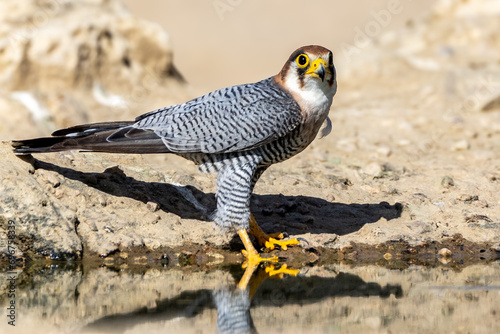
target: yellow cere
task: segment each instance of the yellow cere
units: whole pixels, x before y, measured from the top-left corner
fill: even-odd
[[[315,75],[317,75],[316,70],[321,67],[318,65],[322,64],[326,72],[326,73],[330,74],[330,71],[326,61],[320,58],[312,62],[311,66],[310,67],[307,71],[306,74]]]

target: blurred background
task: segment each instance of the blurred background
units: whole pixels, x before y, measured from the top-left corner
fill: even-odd
[[[22,0],[0,2],[0,114],[5,121],[0,127],[0,140],[24,137],[43,136],[57,129],[80,123],[132,118],[147,111],[173,104],[180,103],[218,88],[261,80],[278,73],[293,50],[303,45],[320,44],[334,51],[338,75],[343,78],[339,89],[343,89],[352,76],[348,69],[360,69],[363,73],[369,60],[378,67],[382,62],[372,58],[373,48],[383,36],[398,29],[410,26],[420,17],[428,14],[434,1],[360,0],[353,4],[337,1],[320,0],[307,2],[277,0],[273,1],[217,0],[210,1],[108,0]],[[362,68],[352,61],[361,58]]]
[[[280,70],[290,53],[301,45],[318,44],[333,50],[336,55],[336,61],[342,63],[344,59],[342,46],[353,45],[360,31],[371,33],[373,38],[385,32],[399,28],[428,11],[435,1],[429,0],[414,1],[402,0],[359,0],[349,3],[338,0],[316,0],[312,1],[286,0],[232,0],[189,1],[161,0],[124,0],[124,3],[134,15],[159,23],[169,34],[175,55],[175,63],[188,82],[202,93],[232,85],[257,81],[275,74]],[[342,73],[342,66],[338,66],[338,71]],[[371,26],[372,20],[379,24]]]
[[[339,81],[339,93],[336,99],[336,105],[349,104],[357,95],[377,92],[383,82],[403,96],[401,89],[410,89],[413,96],[423,94],[424,101],[432,95],[428,103],[443,102],[444,116],[450,120],[459,109],[475,110],[496,108],[498,92],[498,28],[499,2],[494,0],[420,0],[359,0],[349,4],[339,1],[316,0],[307,2],[292,0],[256,1],[234,0],[191,1],[155,0],[21,0],[0,2],[0,114],[5,121],[0,127],[0,139],[5,140],[13,137],[44,135],[58,128],[86,122],[131,118],[150,110],[185,101],[218,88],[261,80],[278,73],[292,51],[306,44],[320,44],[334,51]]]

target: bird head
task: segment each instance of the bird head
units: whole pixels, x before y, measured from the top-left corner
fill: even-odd
[[[330,107],[337,88],[335,68],[333,62],[333,55],[331,51],[321,46],[313,45],[302,47],[293,52],[284,66],[280,73],[276,76],[276,80],[288,91],[292,94],[304,111],[316,113],[328,111]]]

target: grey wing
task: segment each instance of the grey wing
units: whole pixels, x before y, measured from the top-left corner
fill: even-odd
[[[300,108],[291,95],[276,84],[273,79],[271,78],[256,83],[231,87],[218,90],[183,104],[157,110],[136,118],[135,128],[154,131],[163,141],[170,151],[178,153],[196,152],[213,153],[233,152],[255,148],[285,135],[296,127],[303,117]]]

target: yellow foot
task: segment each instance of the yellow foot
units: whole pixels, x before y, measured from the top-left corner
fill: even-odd
[[[296,269],[289,269],[286,264],[284,264],[278,269],[276,271],[274,265],[271,264],[265,268],[266,273],[271,277],[274,276],[278,275],[279,278],[282,279],[284,274],[290,275],[295,277],[296,276],[300,273],[300,271]]]
[[[274,257],[264,258],[260,256],[260,255],[253,246],[251,242],[247,232],[245,229],[242,229],[237,232],[243,242],[245,249],[241,251],[246,258],[242,266],[245,270],[245,272],[238,285],[241,290],[246,290],[249,282],[255,270],[259,267],[260,263],[265,262],[278,262],[278,257]]]
[[[271,237],[270,236],[268,240],[264,242],[264,246],[270,250],[274,250],[276,246],[278,246],[285,250],[290,246],[298,245],[300,243],[297,239],[285,240],[277,240]]]
[[[242,266],[243,268],[252,267],[256,267],[262,262],[278,262],[279,258],[275,256],[266,258],[260,256],[260,255],[257,251],[253,246],[246,230],[243,229],[238,231],[238,233],[243,243],[245,248],[242,252],[246,259]]]
[[[269,235],[264,232],[259,226],[251,213],[249,222],[250,228],[250,234],[254,235],[260,245],[265,247],[273,251],[278,245],[281,249],[286,250],[290,246],[298,245],[300,243],[297,239],[285,240],[277,240],[279,239],[283,239],[284,235],[281,233],[274,233]]]
[[[258,252],[249,252],[245,250],[241,250],[246,259],[242,265],[242,267],[245,271],[238,285],[241,290],[245,290],[246,289],[255,270],[259,267],[260,263],[265,262],[273,262],[278,263],[278,257],[274,257],[264,258],[260,256]]]
[[[260,256],[260,254],[256,252],[255,253],[246,251],[247,250],[242,250],[242,254],[244,255],[246,259],[244,263],[242,264],[242,268],[246,268],[248,266],[258,266],[260,263],[265,262],[278,262],[279,258],[275,256],[271,257],[267,257],[265,258]]]

